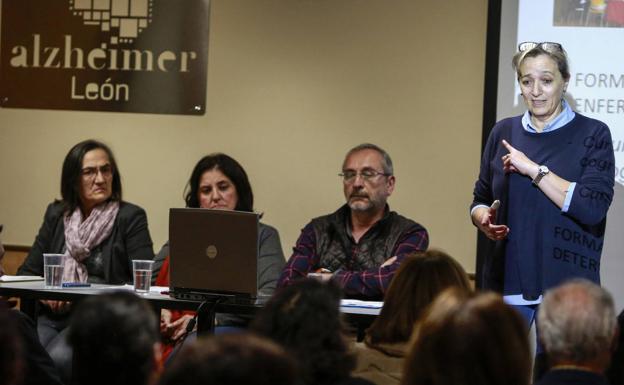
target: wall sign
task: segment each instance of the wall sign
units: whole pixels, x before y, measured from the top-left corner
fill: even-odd
[[[76,110],[132,112],[200,115],[205,113],[207,72],[209,18],[209,0],[2,0],[2,18],[0,48],[0,106],[7,107]]]

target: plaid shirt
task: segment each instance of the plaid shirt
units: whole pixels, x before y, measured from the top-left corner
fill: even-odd
[[[361,271],[351,270],[348,265],[334,272],[332,278],[342,286],[346,296],[373,299],[381,299],[386,291],[395,272],[406,255],[417,252],[426,250],[428,245],[428,235],[426,230],[416,223],[401,234],[393,248],[391,255],[398,257],[393,263]],[[294,248],[293,253],[281,274],[279,286],[286,286],[296,279],[306,277],[308,273],[313,272],[320,268],[320,257],[316,252],[316,237],[313,224],[309,223],[303,230]],[[350,254],[346,260],[353,259],[358,255],[360,245],[349,235]],[[361,237],[360,242],[370,236],[372,227]]]

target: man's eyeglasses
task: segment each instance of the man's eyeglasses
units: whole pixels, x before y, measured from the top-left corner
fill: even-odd
[[[561,44],[554,42],[523,42],[518,45],[519,52],[527,51],[538,47],[549,53],[559,52],[563,49]]]
[[[344,182],[347,183],[353,182],[356,178],[358,173],[364,181],[369,181],[374,178],[381,175],[386,176],[391,176],[391,174],[377,171],[372,169],[366,169],[359,172],[353,171],[344,171],[338,174],[341,178],[342,177]]]
[[[98,173],[101,173],[102,177],[106,179],[111,178],[113,171],[112,166],[107,164],[98,168],[99,167],[86,167],[81,170],[81,174],[83,178],[89,181],[95,179]]]

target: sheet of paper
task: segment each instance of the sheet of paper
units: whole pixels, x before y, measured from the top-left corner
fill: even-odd
[[[7,275],[3,275],[1,276],[0,277],[0,282],[17,282],[38,281],[43,281],[44,279],[43,277],[37,276],[25,276]]]
[[[160,294],[164,292],[168,292],[170,287],[166,286],[151,286],[150,289],[150,293]],[[129,284],[114,286],[113,286],[101,288],[102,289],[108,289],[115,290],[113,289],[122,290],[126,290],[130,291],[134,290],[134,286]]]
[[[341,306],[348,307],[374,308],[378,309],[383,307],[383,302],[381,301],[367,301],[348,299],[344,299],[342,300],[341,301]]]

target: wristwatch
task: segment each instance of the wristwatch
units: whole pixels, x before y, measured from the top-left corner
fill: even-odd
[[[532,183],[536,186],[538,185],[542,178],[548,174],[550,172],[547,166],[543,165],[539,165],[541,166],[538,166],[538,173],[534,179],[533,178]]]

